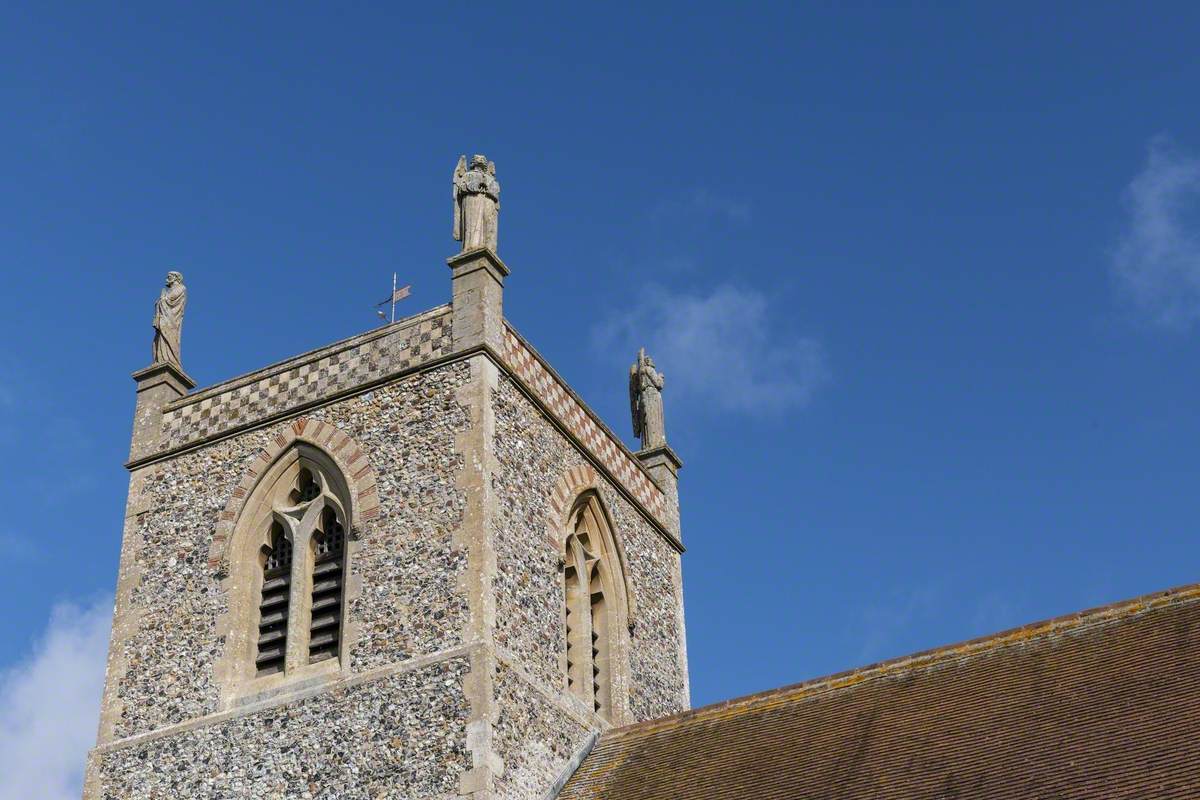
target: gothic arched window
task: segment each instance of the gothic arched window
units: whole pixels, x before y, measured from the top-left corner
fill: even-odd
[[[256,546],[259,557],[254,575],[245,574],[256,597],[248,598],[257,612],[257,620],[246,618],[245,622],[257,627],[238,672],[246,678],[305,672],[309,665],[340,658],[343,638],[346,547],[350,493],[343,475],[329,456],[314,446],[301,442],[284,452],[266,473],[246,503],[235,535],[248,546]]]
[[[620,642],[620,620],[624,615],[626,589],[619,558],[609,525],[595,494],[589,493],[577,501],[569,518],[564,557],[564,595],[566,638],[566,677],[568,690],[603,718],[612,720],[614,716],[614,676]]]

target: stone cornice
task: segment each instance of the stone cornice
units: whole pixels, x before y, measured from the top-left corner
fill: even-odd
[[[491,276],[499,283],[503,284],[503,279],[509,275],[511,271],[498,256],[498,255],[488,248],[484,247],[462,252],[447,259],[448,266],[452,269],[454,277],[460,277],[471,272],[481,269],[486,269]]]
[[[670,464],[675,472],[683,467],[683,463],[675,451],[668,445],[664,444],[657,447],[644,449],[633,454],[641,463],[646,464],[662,461]]]
[[[179,367],[167,362],[158,362],[132,373],[131,377],[137,382],[139,391],[161,384],[168,384],[181,394],[185,393],[195,387],[196,382]]]

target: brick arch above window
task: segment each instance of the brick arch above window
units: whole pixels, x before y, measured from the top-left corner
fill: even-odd
[[[636,597],[632,587],[627,559],[619,531],[614,524],[600,491],[601,479],[595,470],[588,464],[582,464],[566,471],[561,475],[550,493],[548,517],[545,532],[547,541],[559,554],[561,564],[566,560],[567,523],[585,496],[593,496],[611,534],[611,541],[605,543],[616,556],[621,577],[622,606],[627,625],[632,631],[636,618]]]
[[[260,449],[233,489],[229,500],[219,516],[209,554],[209,566],[221,577],[227,576],[229,571],[230,543],[235,526],[251,493],[263,475],[283,453],[297,442],[306,442],[324,452],[336,465],[351,485],[349,516],[355,526],[348,532],[350,539],[358,539],[360,527],[378,516],[379,510],[376,476],[360,446],[348,435],[335,426],[320,420],[301,417],[276,433],[265,448]]]
[[[562,520],[580,494],[597,486],[597,473],[589,464],[582,464],[566,471],[560,476],[551,493],[550,500],[550,539],[558,546],[558,535]]]

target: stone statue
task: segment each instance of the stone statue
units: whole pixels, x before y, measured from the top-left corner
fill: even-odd
[[[454,240],[461,241],[463,251],[486,246],[496,252],[500,186],[495,176],[495,164],[482,155],[474,155],[468,170],[465,155],[460,157],[453,176],[453,188],[454,210],[453,232]]]
[[[155,332],[153,343],[153,360],[154,364],[169,363],[182,370],[180,355],[180,339],[187,294],[182,274],[176,271],[167,273],[165,285],[156,304],[153,325]]]
[[[653,360],[645,352],[644,348],[639,351],[637,362],[630,368],[629,387],[634,434],[641,439],[643,450],[662,446],[666,444],[664,415],[661,393],[665,382],[665,376],[656,370]]]

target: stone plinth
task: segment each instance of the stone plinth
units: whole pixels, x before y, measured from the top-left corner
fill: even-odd
[[[504,331],[502,300],[504,279],[510,271],[494,252],[487,248],[477,248],[459,254],[447,260],[452,272],[453,344],[455,350],[483,344],[490,346],[496,353],[503,349]]]
[[[671,532],[678,538],[682,538],[679,521],[678,470],[682,468],[682,461],[669,445],[663,445],[638,451],[635,455],[646,468],[654,482],[665,495],[671,522],[674,528]]]
[[[196,385],[195,381],[178,367],[171,363],[159,362],[131,374],[137,385],[137,395],[130,455],[131,462],[157,451],[161,443],[163,409],[169,403],[182,397]]]

